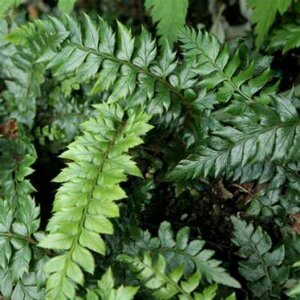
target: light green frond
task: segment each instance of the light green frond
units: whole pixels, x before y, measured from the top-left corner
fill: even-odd
[[[50,274],[47,284],[47,299],[73,299],[77,283],[83,286],[84,278],[83,270],[93,275],[95,267],[92,251],[104,255],[106,251],[105,244],[101,235],[113,233],[113,225],[109,219],[119,217],[119,209],[116,201],[126,198],[126,192],[120,187],[120,183],[126,180],[127,175],[141,176],[140,171],[127,153],[129,149],[142,143],[141,136],[146,134],[152,128],[148,123],[150,117],[143,113],[139,113],[129,110],[125,112],[119,105],[100,104],[95,106],[96,110],[96,117],[90,119],[82,125],[83,134],[75,139],[61,157],[70,161],[65,169],[54,179],[62,184],[56,195],[54,203],[54,214],[47,226],[49,233],[40,243],[41,247],[62,251],[60,255],[50,260],[45,267],[45,271]]]

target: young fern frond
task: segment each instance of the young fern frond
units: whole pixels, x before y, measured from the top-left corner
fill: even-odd
[[[206,177],[210,175],[214,177],[225,175],[230,177],[235,170],[248,165],[253,165],[257,163],[264,163],[270,160],[275,163],[285,164],[299,160],[300,133],[300,119],[296,108],[290,100],[277,96],[273,98],[274,103],[273,107],[267,107],[259,104],[253,105],[253,112],[243,116],[232,116],[232,119],[226,122],[232,126],[227,126],[215,132],[209,138],[206,146],[200,146],[198,153],[190,156],[179,164],[169,175],[168,179],[175,180],[194,178],[200,176]]]
[[[202,240],[194,240],[189,242],[189,228],[185,227],[179,230],[175,238],[171,226],[170,222],[164,222],[160,225],[157,238],[152,238],[148,231],[140,231],[137,236],[132,235],[134,240],[127,244],[122,252],[133,255],[139,255],[145,251],[149,251],[151,255],[161,254],[166,260],[167,264],[173,268],[176,268],[182,265],[183,269],[184,275],[188,276],[197,271],[210,283],[214,282],[237,288],[241,285],[233,278],[220,266],[221,262],[213,258],[214,252],[215,251],[204,249],[205,242]]]
[[[182,44],[183,54],[188,60],[196,61],[194,68],[194,72],[201,76],[200,86],[207,89],[208,91],[213,90],[213,93],[217,93],[216,97],[219,102],[226,102],[233,98],[241,99],[241,101],[250,103],[254,102],[256,98],[261,98],[265,99],[270,94],[275,93],[276,85],[268,89],[263,89],[272,77],[272,74],[268,65],[259,66],[258,61],[252,60],[243,68],[245,58],[242,58],[238,49],[234,54],[231,54],[227,45],[223,46],[215,36],[211,35],[204,31],[199,31],[189,28],[185,28],[180,35],[180,40]]]
[[[113,234],[113,226],[109,219],[119,216],[119,208],[115,202],[126,197],[124,190],[120,187],[120,183],[126,180],[127,175],[141,176],[140,171],[127,153],[129,149],[142,143],[141,136],[147,133],[152,128],[148,123],[150,117],[143,113],[138,113],[131,110],[124,112],[120,106],[112,104],[100,104],[95,106],[97,116],[82,124],[83,134],[76,139],[61,156],[71,161],[65,169],[54,180],[63,183],[56,195],[54,203],[54,214],[47,226],[49,233],[40,243],[41,247],[63,251],[60,255],[52,259],[46,264],[45,271],[51,274],[47,282],[47,299],[74,299],[76,284],[83,284],[84,278],[82,270],[93,274],[95,267],[94,259],[91,250],[105,256],[105,244],[100,234]]]
[[[159,255],[155,261],[149,253],[145,252],[143,258],[141,259],[135,256],[123,255],[118,256],[120,261],[128,264],[136,274],[136,277],[142,281],[145,286],[153,291],[153,295],[158,299],[171,299],[176,296],[180,299],[185,300],[202,299],[201,296],[204,297],[205,293],[208,299],[213,299],[216,293],[217,285],[210,286],[203,291],[203,294],[195,291],[198,287],[200,283],[201,277],[199,272],[196,272],[185,280],[183,278],[184,268],[180,266],[168,272],[166,270],[167,265],[165,259],[162,255]]]
[[[134,299],[134,297],[138,290],[138,287],[126,286],[119,286],[116,290],[115,287],[114,278],[112,272],[110,267],[98,282],[97,288],[88,291],[86,299],[91,300],[113,299],[118,300],[130,300]]]

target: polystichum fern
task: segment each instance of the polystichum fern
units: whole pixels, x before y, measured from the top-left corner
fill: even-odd
[[[229,216],[237,211],[258,223],[264,221],[264,228],[234,218],[233,242],[239,249],[237,255],[231,252],[232,247],[212,242],[212,246],[233,257],[241,256],[239,272],[247,281],[249,297],[279,298],[292,287],[291,294],[297,292],[297,270],[289,267],[299,260],[298,242],[290,234],[300,233],[299,206],[299,102],[292,90],[278,94],[293,79],[285,78],[282,83],[278,82],[277,52],[275,59],[275,72],[270,70],[271,58],[253,51],[252,39],[225,44],[203,30],[182,29],[188,5],[187,1],[151,1],[146,2],[158,24],[160,34],[175,42],[180,28],[178,53],[166,42],[159,45],[145,29],[135,36],[120,22],[110,25],[103,19],[85,15],[42,18],[12,30],[5,21],[1,22],[0,55],[1,77],[0,118],[1,149],[0,198],[0,242],[4,250],[0,252],[0,294],[12,300],[47,299],[129,299],[138,298],[220,299],[225,294],[217,292],[217,284],[227,285],[226,289],[241,287],[214,256],[214,251],[205,249],[202,237],[208,236],[200,227],[208,221],[218,225],[213,229],[222,232],[223,223],[214,222],[214,216],[228,224]],[[37,136],[40,142],[39,152],[58,151],[75,138],[63,155],[67,165],[55,179],[61,185],[56,194],[52,216],[46,229],[47,235],[38,234],[39,212],[31,196],[33,188],[25,176],[29,174],[34,152],[28,142],[35,142]],[[250,0],[257,37],[257,52],[276,16],[288,10],[292,1],[262,1]],[[279,21],[280,26],[267,50],[292,50],[298,46],[296,24],[285,26],[296,9],[292,6],[286,18]],[[132,152],[148,180],[133,178],[123,185],[129,175],[142,175],[127,151],[143,142],[140,137],[150,130],[150,114],[156,130],[148,139],[149,143]],[[156,224],[148,224],[148,212],[152,218],[162,221],[161,214],[174,221],[178,232],[175,238],[169,222],[162,222],[157,237],[153,238],[145,228],[156,230]],[[229,184],[231,201],[219,200],[218,189],[224,190]],[[45,297],[42,271],[47,255],[52,256],[44,268],[48,277]],[[71,10],[75,1],[59,1],[61,10]],[[171,3],[183,9],[163,18]],[[202,223],[191,230],[191,239],[185,223],[194,224],[194,219]],[[199,221],[198,206],[207,213],[207,219]],[[216,191],[209,183],[210,178],[218,180]],[[184,211],[191,203],[196,203],[192,213]],[[127,193],[131,200],[117,204]],[[82,126],[78,138],[78,123],[88,119]],[[261,228],[273,231],[271,236]],[[130,272],[126,265],[131,266],[135,272]]]
[[[47,299],[73,299],[75,295],[75,284],[83,284],[84,280],[83,270],[89,273],[93,274],[95,267],[94,259],[91,253],[93,251],[105,256],[105,244],[100,234],[113,234],[113,227],[108,218],[118,217],[119,213],[118,205],[114,202],[126,197],[124,190],[119,186],[120,182],[125,181],[127,175],[141,176],[140,172],[127,153],[129,149],[142,143],[140,136],[150,130],[151,126],[147,124],[149,116],[129,110],[125,113],[121,107],[117,105],[100,104],[95,106],[97,116],[90,119],[82,125],[83,135],[78,137],[60,157],[73,161],[54,179],[64,184],[58,190],[54,203],[54,215],[50,220],[47,228],[50,233],[40,243],[41,247],[63,251],[60,255],[53,258],[46,264],[45,269],[50,275],[47,282]]]

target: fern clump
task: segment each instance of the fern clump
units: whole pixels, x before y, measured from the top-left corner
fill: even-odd
[[[219,1],[147,0],[139,5],[129,1],[100,1],[96,9],[92,1],[61,0],[56,3],[46,1],[8,1],[0,10],[0,141],[0,298],[15,300],[66,299],[198,299],[283,299],[299,295],[300,189],[299,166],[300,127],[297,49],[299,45],[297,19],[300,9],[298,1],[226,1]],[[86,9],[88,13],[77,13],[78,9]],[[237,16],[233,22],[227,18]]]

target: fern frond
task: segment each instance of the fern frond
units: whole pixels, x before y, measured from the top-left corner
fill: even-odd
[[[251,223],[249,224],[235,217],[232,217],[232,222],[234,226],[234,230],[233,243],[239,247],[238,255],[244,260],[239,263],[239,271],[242,276],[249,281],[248,285],[254,295],[255,299],[259,299],[261,297],[265,297],[268,299],[279,298],[281,287],[289,277],[289,268],[282,265],[285,255],[285,249],[283,245],[271,251],[272,243],[270,236],[259,227],[256,230]]]
[[[274,23],[277,12],[281,12],[279,13],[282,14],[286,12],[291,4],[292,0],[267,0],[263,1],[257,0],[247,0],[249,7],[253,9],[252,16],[252,21],[256,24],[255,28],[256,38],[256,45],[258,49],[262,46],[265,37],[273,23]]]
[[[237,288],[241,285],[225,271],[225,269],[220,266],[221,262],[213,258],[214,252],[215,251],[204,249],[205,242],[202,240],[194,240],[189,242],[189,228],[185,227],[179,230],[175,239],[170,222],[164,222],[160,225],[157,238],[151,238],[149,231],[142,232],[142,230],[132,243],[128,244],[122,252],[133,255],[139,255],[141,251],[149,251],[150,255],[160,254],[164,256],[167,262],[172,268],[183,267],[184,274],[188,276],[197,271],[210,283],[214,282]]]
[[[134,299],[134,297],[138,290],[138,287],[124,286],[119,286],[116,290],[114,287],[115,285],[113,275],[110,267],[107,271],[98,282],[97,288],[92,290],[89,290],[87,294],[87,299],[99,300],[104,299],[126,300],[130,300]]]
[[[167,43],[159,55],[156,46],[149,33],[143,29],[141,34],[137,39],[133,38],[131,32],[119,22],[117,33],[113,32],[112,28],[103,20],[99,19],[97,23],[86,16],[84,24],[79,24],[76,19],[66,15],[63,21],[53,18],[24,27],[15,33],[11,33],[8,37],[12,42],[32,45],[38,49],[44,49],[44,45],[50,44],[50,50],[43,52],[37,60],[40,63],[45,63],[55,76],[65,77],[75,74],[79,83],[94,81],[92,90],[93,94],[110,91],[108,101],[112,103],[124,100],[131,106],[146,105],[151,113],[162,112],[170,108],[171,100],[176,99],[190,114],[192,106],[189,99],[184,95],[184,91],[192,88],[193,84],[192,78],[196,75],[188,63],[180,66],[182,76],[178,78],[176,72],[178,64],[175,54]],[[59,49],[54,49],[58,46],[52,42],[52,36],[60,36],[65,41],[61,41]],[[180,113],[179,108],[172,118],[178,117]],[[155,104],[150,108],[152,99]],[[38,32],[46,33],[44,35]],[[35,52],[41,53],[41,50]]]
[[[33,172],[30,166],[35,160],[34,155],[31,149],[21,141],[13,140],[0,139],[0,163],[1,167],[0,180],[0,287],[0,292],[2,296],[8,299],[41,299],[43,296],[43,279],[38,274],[37,266],[42,267],[46,257],[44,251],[38,248],[34,235],[37,231],[40,223],[39,216],[39,209],[35,204],[31,196],[34,189],[26,177]]]
[[[176,296],[180,299],[185,299],[189,300],[196,299],[200,299],[205,295],[211,299],[216,295],[217,285],[214,285],[207,288],[201,293],[196,291],[200,283],[201,276],[199,272],[195,273],[186,280],[182,280],[183,274],[183,268],[180,266],[168,273],[166,271],[166,263],[165,258],[160,254],[155,261],[149,253],[145,252],[142,260],[135,256],[131,256],[123,254],[119,256],[119,261],[129,264],[135,273],[137,273],[136,277],[142,281],[145,286],[153,291],[153,295],[158,299],[170,299]]]
[[[158,35],[168,40],[170,44],[172,44],[177,41],[179,32],[183,29],[189,5],[188,0],[145,0],[145,8],[150,10],[153,22],[157,23],[158,31]]]
[[[48,224],[49,234],[40,243],[41,247],[62,251],[61,255],[50,260],[45,267],[46,272],[51,274],[47,282],[47,299],[74,299],[76,284],[83,284],[84,279],[83,270],[89,273],[94,273],[95,265],[91,250],[105,256],[105,244],[100,234],[113,234],[113,227],[108,218],[118,217],[119,209],[115,201],[125,198],[126,194],[119,184],[126,179],[126,175],[140,176],[140,172],[127,153],[129,149],[142,143],[141,136],[152,128],[147,123],[150,117],[142,113],[135,113],[130,110],[125,113],[118,105],[99,104],[95,106],[97,115],[95,118],[91,118],[83,124],[83,135],[78,137],[60,157],[73,161],[55,178],[55,181],[63,183],[57,192],[54,204],[54,214]]]
[[[284,53],[292,49],[297,48],[300,46],[300,25],[298,24],[290,24],[286,25],[282,28],[274,31],[273,35],[271,37],[269,49],[274,50],[282,49],[283,53]]]
[[[40,84],[44,81],[43,70],[40,65],[33,63],[36,58],[36,54],[25,49],[21,48],[19,50],[11,44],[6,41],[5,36],[9,31],[7,23],[3,21],[0,24],[0,65],[3,70],[1,76],[5,83],[6,89],[2,92],[2,96],[5,100],[4,104],[8,113],[7,116],[13,118],[22,123],[32,127],[36,111],[36,98],[40,93]]]
[[[267,91],[265,87],[272,77],[268,64],[260,67],[258,62],[254,60],[247,62],[245,68],[245,58],[242,59],[238,49],[232,56],[227,45],[222,45],[216,37],[203,31],[197,31],[186,27],[181,33],[179,37],[182,45],[183,53],[187,59],[196,60],[196,66],[192,69],[203,78],[200,82],[200,86],[208,90],[214,90],[214,93],[217,93],[216,97],[219,102],[226,102],[234,97],[242,100],[242,102],[253,102],[257,98],[265,98],[269,95],[275,92],[276,86]]]
[[[236,169],[249,165],[266,162],[270,160],[276,163],[285,163],[297,161],[299,158],[300,133],[300,120],[298,112],[290,100],[279,97],[274,97],[274,107],[267,107],[259,104],[255,104],[254,113],[247,115],[234,117],[226,123],[232,125],[224,127],[220,131],[213,132],[207,143],[207,146],[201,146],[198,153],[190,156],[179,164],[170,174],[168,178],[172,180],[177,180],[211,175],[214,177],[225,175],[230,175]]]

